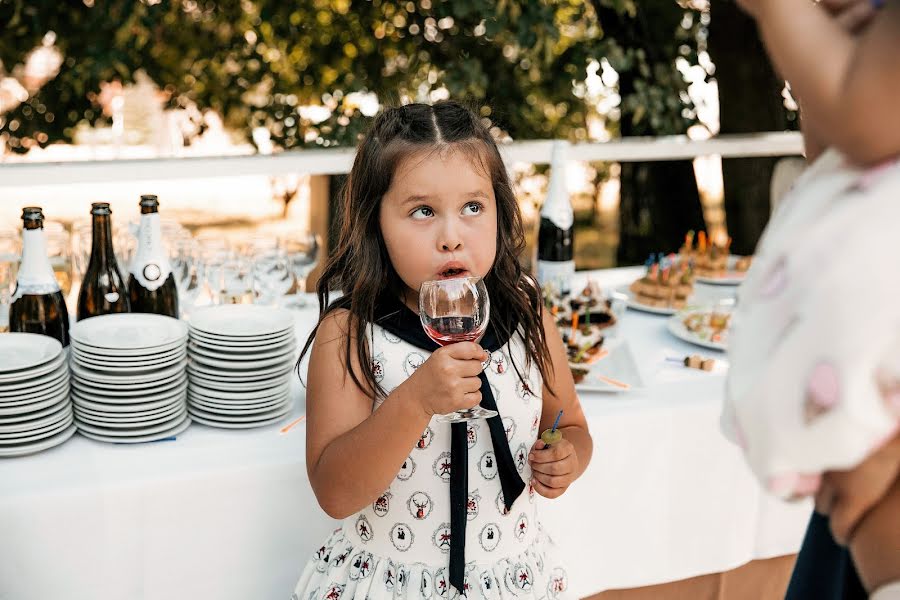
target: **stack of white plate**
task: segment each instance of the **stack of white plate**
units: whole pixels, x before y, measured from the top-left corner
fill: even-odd
[[[73,435],[75,429],[69,392],[69,373],[66,361],[66,355],[59,341],[48,336],[24,333],[0,333],[0,457],[21,456],[41,451],[63,443]]]
[[[296,352],[293,315],[289,311],[252,305],[223,305],[195,311],[190,319],[188,411],[195,421],[210,426],[236,429],[258,427],[276,423],[291,411],[293,402],[290,392],[290,383]]]
[[[70,367],[72,374],[72,397],[78,430],[82,435],[100,441],[116,443],[134,443],[156,441],[174,436],[186,429],[190,423],[186,409],[187,376],[185,371],[186,363],[187,326],[182,322],[166,316],[140,313],[126,313],[93,317],[77,322],[71,329]]]

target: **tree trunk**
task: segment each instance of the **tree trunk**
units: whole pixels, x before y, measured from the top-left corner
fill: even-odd
[[[785,130],[789,124],[781,93],[785,83],[774,72],[766,54],[754,21],[744,13],[732,2],[713,2],[711,6],[711,21],[709,31],[709,51],[716,68],[719,94],[721,133],[746,133]],[[736,254],[752,254],[770,215],[770,181],[777,158],[723,159],[724,201],[727,228],[733,240],[732,249]]]

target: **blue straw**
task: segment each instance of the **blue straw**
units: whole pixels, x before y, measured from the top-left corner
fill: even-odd
[[[557,416],[551,431],[555,431],[562,415],[564,410],[560,410]]]

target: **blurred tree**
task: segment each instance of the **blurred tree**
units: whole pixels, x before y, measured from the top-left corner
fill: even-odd
[[[646,136],[684,134],[696,120],[687,92],[687,84],[675,65],[679,57],[696,65],[701,14],[674,2],[643,2],[637,11],[623,11],[604,6],[597,0],[593,0],[610,47],[607,59],[619,75],[619,89],[622,100],[619,128],[622,136]],[[692,160],[631,162],[621,164],[620,238],[617,253],[618,265],[639,264],[651,253],[677,251],[686,231],[705,229],[704,220]]]
[[[50,43],[64,58],[58,73],[47,84],[31,90],[27,100],[0,117],[0,141],[14,152],[73,138],[76,126],[106,121],[100,101],[102,83],[113,81],[131,83],[140,69],[163,89],[171,106],[195,106],[220,113],[231,132],[254,142],[253,129],[265,128],[276,147],[353,145],[374,111],[365,93],[375,92],[379,102],[432,101],[443,97],[466,98],[493,124],[498,137],[589,139],[588,125],[596,110],[583,91],[588,65],[604,56],[620,74],[621,120],[609,126],[625,136],[682,133],[697,120],[675,62],[678,57],[696,63],[700,15],[683,0],[647,0],[638,6],[636,0],[543,0],[310,0],[298,4],[261,0],[0,0],[0,68],[16,74],[34,47]],[[637,263],[650,251],[673,249],[686,229],[703,225],[696,188],[688,160],[671,163],[624,165],[620,261]],[[308,110],[309,105],[323,105],[328,111]]]
[[[709,39],[709,51],[715,64],[720,98],[720,132],[725,133],[749,133],[763,131],[777,131],[797,128],[796,112],[786,110],[782,96],[784,81],[775,74],[758,34],[755,22],[732,1],[714,3]],[[739,254],[752,254],[770,215],[770,182],[777,158],[763,158],[723,159],[724,203],[728,230],[733,239],[733,251]]]

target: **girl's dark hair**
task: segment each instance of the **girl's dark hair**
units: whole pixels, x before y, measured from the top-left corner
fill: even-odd
[[[376,299],[384,292],[400,294],[404,285],[391,264],[379,224],[380,205],[400,161],[423,151],[461,150],[481,167],[491,179],[497,206],[497,248],[495,261],[485,279],[492,305],[491,321],[501,339],[509,339],[517,326],[525,343],[527,366],[534,361],[548,385],[552,377],[552,365],[542,323],[543,303],[538,285],[520,266],[519,257],[525,248],[525,236],[520,211],[498,148],[488,129],[470,109],[455,101],[442,101],[433,105],[415,104],[386,109],[377,116],[360,144],[351,170],[340,195],[341,228],[335,250],[328,260],[316,287],[320,310],[318,323],[307,339],[297,364],[298,368],[311,346],[322,322],[328,315],[344,307],[351,313],[348,336],[345,341],[344,360],[354,382],[365,392],[374,391],[376,397],[384,398],[385,392],[376,381],[365,331],[374,320]],[[351,366],[352,337],[357,339],[357,357],[363,372],[359,375]],[[329,290],[343,290],[344,296],[329,304]]]

